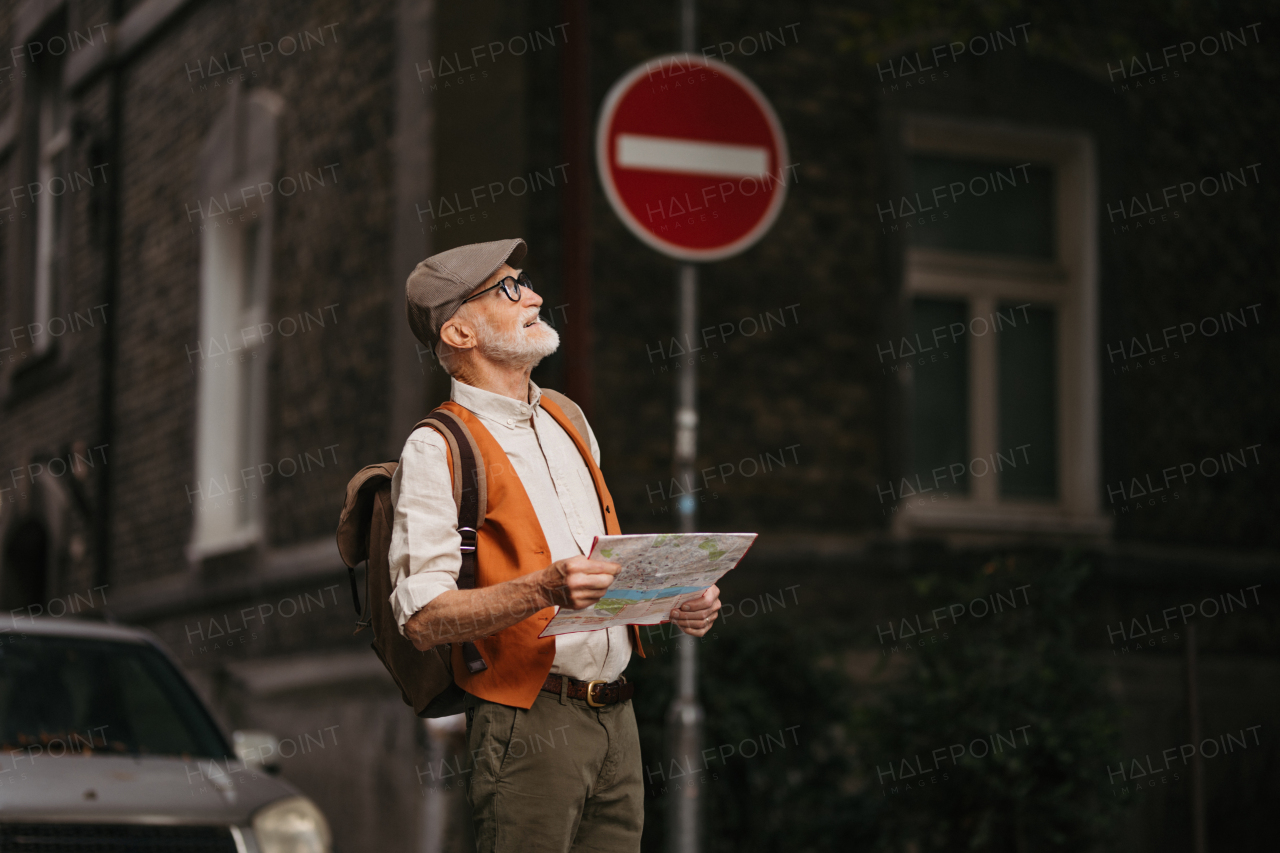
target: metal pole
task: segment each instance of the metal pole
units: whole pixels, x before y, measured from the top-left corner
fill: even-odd
[[[427,747],[428,777],[430,781],[422,792],[424,802],[421,814],[421,825],[419,850],[423,853],[442,853],[459,841],[457,827],[451,825],[451,802],[457,798],[458,793],[442,790],[432,768],[441,768],[448,759],[449,748],[465,735],[466,728],[465,715],[458,714],[441,718],[426,718],[422,721],[426,731]]]
[[[1187,625],[1186,652],[1186,672],[1189,725],[1191,742],[1197,746],[1193,754],[1191,772],[1192,794],[1193,853],[1207,853],[1206,841],[1204,803],[1204,777],[1202,760],[1198,746],[1201,742],[1198,686],[1197,657],[1197,636],[1195,622]]]
[[[697,639],[681,632],[677,642],[678,654],[675,698],[667,716],[671,759],[693,776],[691,764],[700,760],[703,711],[697,696]],[[686,533],[695,532],[697,503],[692,491],[696,453],[698,413],[696,359],[691,359],[688,364],[679,368],[675,420],[675,475],[684,492],[676,502],[679,530]],[[668,810],[668,849],[674,853],[696,853],[700,848],[700,792],[697,784],[688,784],[672,796]],[[696,338],[698,269],[690,264],[683,264],[678,271],[678,311],[679,339],[688,342]]]
[[[387,459],[398,457],[414,424],[421,419],[430,398],[441,395],[441,382],[434,370],[433,356],[422,348],[405,320],[405,279],[434,247],[433,239],[420,222],[416,204],[430,196],[434,185],[437,131],[435,99],[428,86],[421,86],[414,65],[421,57],[433,55],[437,16],[434,0],[397,0],[395,4],[395,39],[394,132],[391,149],[393,174],[393,212],[391,256],[383,286],[387,288],[386,314],[390,384],[384,450]],[[444,400],[448,395],[448,376],[443,378]]]
[[[696,53],[696,31],[697,17],[696,0],[681,0],[680,9],[681,50],[686,53]]]
[[[703,711],[697,697],[697,642],[694,637],[679,633],[676,694],[667,717],[671,759],[688,770],[695,757],[700,761]],[[679,369],[677,384],[674,461],[675,473],[684,490],[676,506],[679,530],[686,533],[695,532],[697,504],[692,489],[696,459],[698,412],[696,359],[690,359],[689,363]],[[701,806],[699,785],[686,784],[668,804],[668,848],[671,853],[698,853],[701,846]],[[678,328],[687,350],[696,337],[698,282],[697,267],[684,263],[678,270]],[[696,51],[696,0],[680,0],[681,49],[688,54]]]
[[[109,184],[104,188],[106,215],[102,217],[103,272],[102,301],[112,313],[111,323],[104,323],[101,339],[102,352],[98,422],[95,436],[102,446],[110,448],[116,434],[116,398],[118,355],[120,348],[116,331],[119,325],[118,298],[121,287],[121,215],[123,208],[122,191],[118,167]],[[107,585],[112,581],[112,524],[114,503],[112,492],[113,481],[120,479],[106,465],[97,475],[95,498],[91,510],[94,542],[95,584]],[[123,62],[117,61],[110,64],[107,108],[108,124],[100,158],[91,162],[119,164],[123,148]],[[117,32],[125,13],[122,0],[115,0],[110,8],[113,31]]]
[[[569,311],[563,333],[565,361],[565,392],[590,416],[593,410],[593,384],[592,373],[593,335],[590,276],[591,262],[591,168],[589,58],[589,24],[587,0],[560,0],[561,20],[568,23],[568,41],[560,55],[562,158],[567,165],[567,184],[562,195],[561,233],[563,257],[563,295]]]

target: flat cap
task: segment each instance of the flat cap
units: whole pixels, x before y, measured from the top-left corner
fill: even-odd
[[[406,311],[409,324],[414,334],[423,345],[432,346],[438,341],[440,329],[472,291],[486,280],[504,263],[518,263],[526,255],[527,247],[523,239],[515,238],[460,246],[429,257],[419,263],[406,281]]]

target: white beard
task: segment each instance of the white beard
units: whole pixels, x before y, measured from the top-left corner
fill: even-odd
[[[477,349],[490,360],[507,366],[521,369],[534,367],[544,358],[557,350],[559,343],[559,333],[540,319],[527,329],[523,325],[538,315],[527,314],[505,327],[491,326],[486,318],[476,317],[479,334]]]

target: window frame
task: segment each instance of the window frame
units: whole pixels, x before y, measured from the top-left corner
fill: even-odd
[[[32,355],[38,358],[53,348],[54,339],[48,330],[49,320],[59,313],[60,296],[66,277],[66,222],[67,208],[60,195],[51,194],[52,178],[64,173],[71,142],[70,104],[62,87],[64,63],[58,60],[50,67],[41,69],[35,84],[35,179],[42,189],[35,201],[32,241],[33,265],[30,298],[30,322],[40,327],[41,333],[30,341]]]
[[[272,289],[271,272],[276,193],[246,198],[240,190],[276,180],[278,119],[283,110],[283,98],[270,90],[255,89],[245,93],[237,87],[228,91],[228,101],[205,140],[198,185],[200,203],[231,198],[244,203],[234,215],[206,219],[202,212],[199,251],[198,339],[202,347],[228,333],[225,324],[232,320],[240,332],[267,322]],[[267,512],[265,487],[261,480],[246,481],[245,469],[229,470],[229,456],[240,456],[239,464],[255,465],[266,460],[268,416],[267,376],[271,347],[267,339],[242,336],[227,345],[250,360],[214,370],[209,364],[198,373],[194,457],[195,481],[201,490],[221,478],[242,489],[247,513],[231,507],[232,525],[195,507],[186,555],[190,566],[198,569],[205,559],[248,549],[263,549],[267,543]],[[226,281],[225,271],[236,277],[235,305],[220,305],[231,295],[213,290],[212,284]],[[237,241],[230,258],[214,259],[210,250],[229,237]],[[252,271],[245,267],[246,237],[256,229],[257,248]],[[247,292],[257,296],[253,304],[243,304]],[[228,436],[236,447],[227,453]]]
[[[937,501],[904,502],[892,520],[896,536],[1064,534],[1091,537],[1106,536],[1112,520],[1101,511],[1097,208],[1096,160],[1092,138],[1083,132],[925,115],[907,115],[903,121],[901,139],[904,157],[917,154],[1037,164],[1054,169],[1054,258],[1049,260],[904,246],[902,292],[905,312],[917,297],[965,300],[971,317],[990,315],[1005,300],[1052,306],[1057,313],[1056,374],[1058,497],[1055,501],[1000,497],[997,477],[970,477],[970,494]],[[969,426],[971,459],[992,456],[998,449],[999,404],[997,334],[969,337]],[[901,376],[907,401],[912,399],[911,377]]]
[[[252,271],[246,265],[251,230],[249,223],[224,224],[217,223],[201,234],[200,291],[200,345],[226,343],[226,365],[216,365],[213,356],[202,356],[205,370],[199,373],[197,396],[197,484],[209,489],[221,479],[226,483],[228,500],[234,501],[238,490],[243,512],[232,503],[227,509],[196,506],[190,554],[196,559],[241,549],[261,542],[265,537],[262,483],[247,484],[242,472],[262,461],[265,439],[265,389],[268,346],[262,335],[236,336],[237,331],[256,329],[267,318],[263,255],[270,256],[270,246],[265,246]],[[246,306],[244,297],[256,288],[249,276],[258,277],[258,300]],[[259,229],[255,239],[264,240],[263,224],[253,223]],[[220,306],[219,300],[230,300],[231,304]],[[212,499],[201,496],[201,504]]]

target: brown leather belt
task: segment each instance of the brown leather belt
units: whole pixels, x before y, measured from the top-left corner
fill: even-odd
[[[566,693],[567,697],[586,701],[592,707],[603,707],[632,699],[634,692],[634,684],[627,682],[623,677],[618,681],[606,683],[602,680],[585,681],[569,678]],[[560,695],[562,688],[562,676],[552,673],[544,682],[541,690]]]

